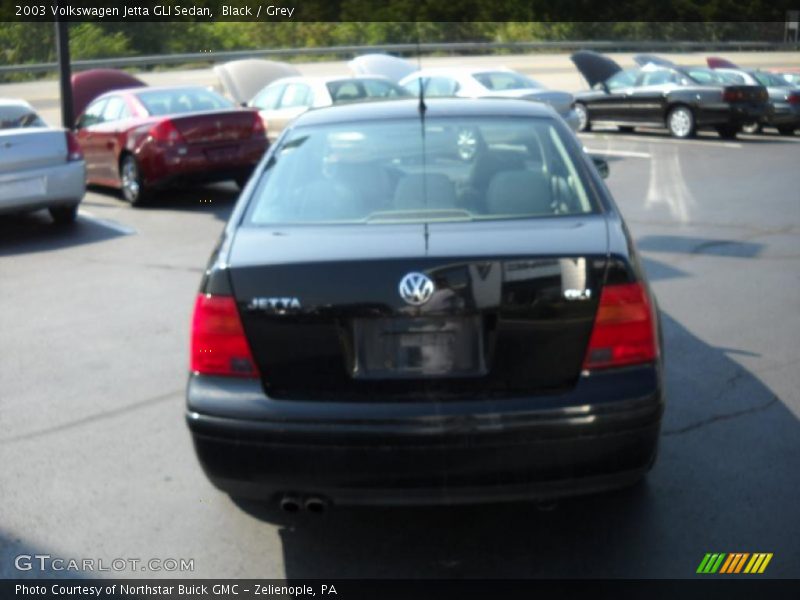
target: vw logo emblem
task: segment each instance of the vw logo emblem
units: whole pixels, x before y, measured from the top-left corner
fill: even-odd
[[[435,289],[434,283],[427,275],[417,272],[412,272],[405,275],[401,280],[399,286],[399,292],[404,301],[413,306],[420,306],[429,300]]]

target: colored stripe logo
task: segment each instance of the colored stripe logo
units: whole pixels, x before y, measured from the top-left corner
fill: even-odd
[[[701,574],[763,574],[767,566],[773,557],[773,553],[706,553],[698,567],[696,573]]]

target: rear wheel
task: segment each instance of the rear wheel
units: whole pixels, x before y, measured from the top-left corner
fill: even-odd
[[[575,103],[575,111],[578,118],[578,131],[591,131],[591,125],[588,114],[588,111],[585,105],[581,103]]]
[[[794,134],[795,128],[796,127],[790,126],[783,126],[777,128],[779,133],[782,135],[786,136],[790,136]]]
[[[132,206],[139,207],[146,203],[149,196],[149,190],[146,189],[142,180],[140,168],[134,156],[127,154],[122,159],[120,165],[120,171],[121,189],[124,199],[129,202]]]
[[[74,223],[76,219],[78,210],[78,204],[73,205],[63,206],[55,206],[48,209],[52,219],[56,224],[65,225]]]
[[[667,126],[672,136],[681,139],[689,138],[694,136],[696,129],[695,119],[693,113],[689,107],[685,106],[677,106],[671,109],[667,117]]]
[[[736,126],[727,125],[723,126],[718,126],[717,131],[721,138],[726,139],[735,139],[740,129]]]

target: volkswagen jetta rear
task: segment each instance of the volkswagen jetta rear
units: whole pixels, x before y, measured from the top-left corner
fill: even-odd
[[[237,205],[204,276],[194,309],[187,419],[200,462],[213,484],[233,495],[299,503],[306,499],[344,504],[467,502],[549,497],[597,491],[634,483],[650,468],[655,457],[663,404],[657,310],[626,228],[604,184],[571,131],[550,108],[516,100],[436,100],[422,107],[416,100],[323,109],[301,116],[268,153]],[[467,143],[475,149],[468,162],[458,146]]]

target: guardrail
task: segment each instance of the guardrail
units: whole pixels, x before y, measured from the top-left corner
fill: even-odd
[[[519,52],[541,50],[570,50],[585,49],[609,52],[614,51],[791,51],[800,50],[800,42],[777,43],[749,41],[713,42],[675,41],[671,42],[597,41],[538,41],[534,42],[476,42],[404,44],[363,45],[299,48],[288,48],[141,56],[72,61],[72,68],[76,70],[96,68],[120,68],[193,63],[213,63],[248,58],[282,58],[319,55],[348,56],[377,52],[385,52],[405,55],[421,53],[446,52],[456,53],[506,50]],[[40,73],[58,70],[58,63],[33,63],[0,66],[0,75],[12,73]]]

